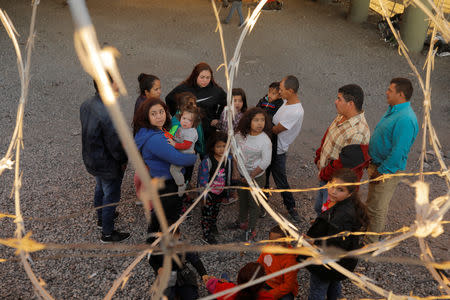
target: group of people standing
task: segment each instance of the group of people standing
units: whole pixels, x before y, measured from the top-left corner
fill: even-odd
[[[246,185],[243,167],[260,186],[268,187],[270,173],[278,189],[290,189],[286,174],[286,153],[301,130],[304,112],[298,95],[299,83],[295,76],[290,75],[269,85],[267,94],[253,107],[248,107],[245,91],[240,88],[232,89],[232,107],[227,106],[225,91],[215,82],[211,67],[205,63],[198,63],[188,77],[161,100],[161,81],[155,75],[139,74],[140,95],[136,101],[132,126],[136,144],[152,178],[163,178],[165,182],[160,194],[171,194],[160,198],[169,225],[176,221],[189,201],[185,191],[192,179],[193,167],[200,156],[197,185],[204,188],[212,179],[209,191],[203,200],[200,224],[205,243],[217,244],[217,220],[221,205],[229,203],[237,195],[224,187],[232,185]],[[392,174],[405,169],[408,154],[418,132],[417,119],[409,103],[412,93],[412,83],[406,78],[393,78],[386,93],[389,107],[371,135],[363,110],[364,92],[356,83],[339,87],[335,103],[337,115],[323,136],[315,158],[321,187],[328,183],[358,183],[367,167],[370,179],[375,179],[383,174]],[[319,190],[314,206],[317,216],[307,234],[311,239],[347,231],[383,231],[389,204],[398,182],[398,176],[370,183],[366,203],[359,199],[357,186],[340,186]],[[82,104],[80,111],[83,157],[86,168],[96,179],[94,206],[98,207],[119,202],[121,182],[128,160],[94,82],[97,94]],[[266,213],[258,207],[248,190],[238,190],[239,211],[235,220],[227,225],[225,230],[242,230],[242,241],[255,241],[258,218]],[[336,299],[340,293],[340,281],[339,273],[311,266],[310,299]],[[286,283],[283,275],[255,290],[253,299],[293,299],[297,292],[298,285],[296,276],[290,276]],[[125,241],[130,235],[114,229],[115,205],[97,209],[97,225],[103,230],[100,239],[104,243]],[[234,130],[237,144],[243,156],[244,166],[237,166],[234,152],[224,157],[229,130]],[[362,246],[358,236],[326,240],[328,244],[347,250]],[[295,256],[286,264],[272,265],[276,256],[257,260],[263,273],[271,273],[295,263]],[[300,222],[294,197],[291,192],[282,192],[283,202],[291,219],[296,222]],[[204,283],[212,280],[210,292],[223,288],[224,279],[211,278],[199,267]],[[150,243],[160,230],[158,219],[154,214],[148,228]],[[352,271],[357,261],[353,259],[341,259],[340,264]],[[233,128],[228,128],[227,115],[234,114]],[[376,241],[378,236],[368,234],[364,243]],[[135,175],[136,192],[139,196],[140,179]],[[152,267],[157,271],[163,266],[153,261]],[[280,292],[278,285],[291,287]],[[272,229],[281,235],[285,235],[282,230]],[[224,163],[216,170],[221,159]]]

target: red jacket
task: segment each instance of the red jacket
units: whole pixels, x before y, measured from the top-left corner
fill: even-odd
[[[213,278],[208,281],[207,285],[208,289],[212,294],[216,294],[223,291],[233,288],[237,285],[236,284],[229,282],[221,282],[219,281],[215,278]],[[275,299],[268,291],[262,290],[260,291],[259,291],[257,300],[273,300]],[[217,300],[234,300],[236,297],[236,293],[235,293],[231,295],[224,295],[217,298]]]
[[[368,167],[371,159],[369,155],[368,149],[368,145],[364,144],[354,144],[352,145],[348,145],[342,148],[341,152],[337,160],[331,160],[328,165],[321,169],[319,176],[321,180],[326,181],[330,181],[333,173],[335,171],[342,168],[349,168],[353,170],[356,174],[359,181],[362,178],[364,169]],[[316,150],[315,165],[320,160],[320,156],[323,144],[328,133],[328,128],[321,141],[321,146]]]
[[[292,293],[295,297],[298,292],[298,286],[297,275],[298,271],[292,271],[268,280],[265,283],[274,289],[267,291],[273,295],[274,299],[278,299],[287,294]],[[266,275],[273,273],[294,265],[297,264],[296,259],[296,255],[288,254],[279,254],[261,253],[260,257],[258,258],[258,262],[264,267]]]

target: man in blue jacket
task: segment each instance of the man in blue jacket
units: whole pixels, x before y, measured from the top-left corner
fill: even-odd
[[[409,152],[415,140],[418,133],[418,124],[416,116],[410,105],[410,101],[413,91],[411,81],[405,78],[395,78],[391,80],[390,85],[386,93],[389,108],[377,125],[370,140],[369,147],[369,153],[372,158],[372,162],[369,167],[368,171],[370,179],[374,179],[384,174],[392,174],[405,169]],[[383,232],[389,204],[400,178],[398,177],[392,177],[383,181],[377,181],[369,184],[369,188],[367,202],[370,223],[368,227],[368,232]],[[367,242],[374,242],[378,241],[378,236],[366,236]]]
[[[80,108],[80,117],[82,129],[82,155],[86,170],[96,178],[96,184],[94,198],[94,206],[97,207],[119,202],[120,198],[122,180],[127,163],[127,156],[122,146],[111,119],[103,102],[100,97],[97,85],[94,80],[94,86],[96,90],[95,96],[85,101]],[[98,225],[102,230],[102,234],[100,240],[104,243],[119,242],[128,238],[130,234],[114,230],[114,218],[116,215],[116,206],[110,206],[97,209]],[[113,88],[116,93],[118,92],[117,84],[113,83]]]

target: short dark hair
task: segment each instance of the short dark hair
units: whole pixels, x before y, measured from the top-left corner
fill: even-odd
[[[155,82],[155,81],[160,80],[157,76],[149,74],[141,73],[138,77],[140,95],[143,96],[145,95],[145,91],[149,91],[152,89]]]
[[[164,108],[166,115],[166,119],[163,128],[170,131],[171,123],[171,119],[169,111],[167,105],[163,101],[158,98],[149,98],[142,103],[134,115],[132,124],[133,128],[133,132],[134,136],[141,128],[158,129],[150,123],[149,116],[149,112],[150,108],[154,106],[159,104]]]
[[[176,115],[177,119],[181,121],[181,117],[185,111],[193,114],[193,124],[192,128],[196,128],[201,121],[200,117],[199,108],[195,106],[191,103],[188,103],[186,104],[180,108],[180,110],[179,114]]]
[[[279,90],[280,88],[280,82],[273,82],[269,85],[269,89],[274,89]]]
[[[250,132],[250,128],[252,119],[256,116],[254,115],[260,114],[264,115],[265,119],[265,125],[263,131],[270,137],[271,137],[271,133],[272,123],[270,118],[267,114],[262,108],[258,107],[253,107],[246,111],[240,119],[235,132],[239,132],[243,137],[246,137]]]
[[[354,103],[357,110],[361,112],[363,104],[364,98],[364,93],[362,89],[359,85],[355,84],[349,84],[343,86],[338,89],[338,93],[341,93],[346,102],[350,102],[351,101]]]
[[[245,112],[247,109],[247,104],[246,95],[243,89],[241,88],[233,88],[232,91],[232,96],[237,96],[237,95],[241,96],[243,102],[243,106],[241,110],[241,112]]]
[[[96,93],[99,93],[98,86],[94,78],[93,81],[94,87],[96,91]],[[113,81],[112,77],[109,72],[106,72],[107,75],[109,79],[111,84],[113,83]]]
[[[228,138],[228,137],[227,133],[220,131],[216,131],[209,137],[207,145],[207,152],[210,157],[213,157],[214,155],[214,150],[216,143],[220,141],[226,143]]]
[[[283,79],[284,83],[285,90],[286,89],[291,89],[295,92],[293,93],[297,93],[299,88],[299,83],[298,79],[294,76],[292,75],[288,75]]]
[[[410,80],[406,78],[402,78],[398,77],[400,78],[393,78],[390,82],[391,84],[395,84],[396,92],[398,93],[402,92],[404,95],[406,99],[406,101],[409,101],[413,93],[413,88],[412,84]]]

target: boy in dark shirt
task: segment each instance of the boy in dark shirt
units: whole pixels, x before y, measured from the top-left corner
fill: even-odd
[[[265,110],[270,117],[272,119],[275,114],[278,110],[283,104],[284,102],[280,95],[280,82],[272,82],[269,86],[268,94],[259,100],[256,107],[260,107]],[[277,152],[277,136],[272,134],[272,162],[274,156]],[[266,170],[266,184],[265,188],[269,188],[270,171],[271,165]],[[261,211],[260,217],[264,217],[266,215],[266,211],[263,208]]]
[[[283,104],[283,100],[281,99],[279,91],[280,91],[280,83],[278,82],[274,82],[269,85],[269,89],[268,93],[264,97],[260,99],[256,107],[260,107],[264,109],[268,114],[271,118],[273,117],[278,110],[282,105]]]

